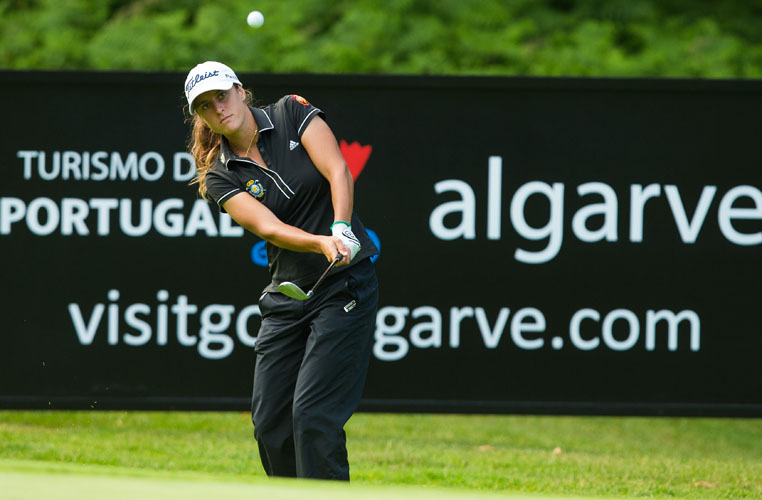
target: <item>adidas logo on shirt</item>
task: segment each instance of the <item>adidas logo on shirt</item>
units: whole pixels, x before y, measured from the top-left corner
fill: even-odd
[[[290,150],[292,151],[297,147],[299,146],[299,143],[292,140],[290,142]]]

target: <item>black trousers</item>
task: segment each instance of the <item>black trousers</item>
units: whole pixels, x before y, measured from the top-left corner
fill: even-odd
[[[366,259],[342,272],[332,276],[319,286],[313,297],[305,301],[299,301],[278,293],[267,293],[259,300],[263,319],[255,345],[256,359],[252,405],[252,417],[262,463],[266,473],[271,476],[350,480],[344,426],[357,407],[364,385],[371,351],[378,297],[378,287],[373,264]],[[357,305],[345,312],[345,306],[353,301]]]

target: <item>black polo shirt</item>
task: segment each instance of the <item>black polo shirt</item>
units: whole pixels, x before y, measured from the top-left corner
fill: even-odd
[[[223,136],[218,160],[206,176],[207,195],[213,198],[223,212],[222,204],[237,193],[246,192],[270,209],[283,222],[312,234],[331,235],[330,227],[335,219],[329,183],[316,168],[301,143],[301,137],[310,121],[317,115],[324,117],[323,112],[298,95],[286,95],[275,103],[261,108],[250,108],[259,129],[258,149],[267,165],[261,165],[248,158],[236,157]],[[277,285],[284,281],[294,282],[305,290],[310,288],[325,269],[328,263],[322,254],[296,252],[275,246],[267,242],[266,247],[272,281],[264,291],[277,292]],[[378,253],[357,215],[353,213],[351,222],[353,231],[361,243],[362,247],[349,266]],[[348,267],[341,266],[331,270],[332,275]]]

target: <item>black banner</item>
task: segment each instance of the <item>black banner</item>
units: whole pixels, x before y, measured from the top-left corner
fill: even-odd
[[[355,208],[382,250],[376,262],[381,292],[373,356],[361,409],[377,411],[423,411],[762,416],[762,320],[760,313],[762,266],[762,178],[759,118],[762,114],[762,81],[625,80],[285,75],[241,74],[261,105],[296,92],[324,110],[355,178]],[[269,280],[261,241],[199,198],[188,184],[194,164],[185,150],[188,128],[181,111],[183,74],[170,73],[0,72],[6,111],[0,158],[5,175],[0,190],[0,251],[3,289],[0,361],[0,408],[49,408],[247,409],[254,364],[253,346],[260,320],[257,299]]]

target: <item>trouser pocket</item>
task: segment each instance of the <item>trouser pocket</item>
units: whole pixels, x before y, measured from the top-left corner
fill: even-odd
[[[365,261],[350,269],[344,281],[344,289],[350,300],[354,301],[355,305],[367,303],[370,300],[377,300],[377,296],[378,286],[374,267],[368,258]]]

